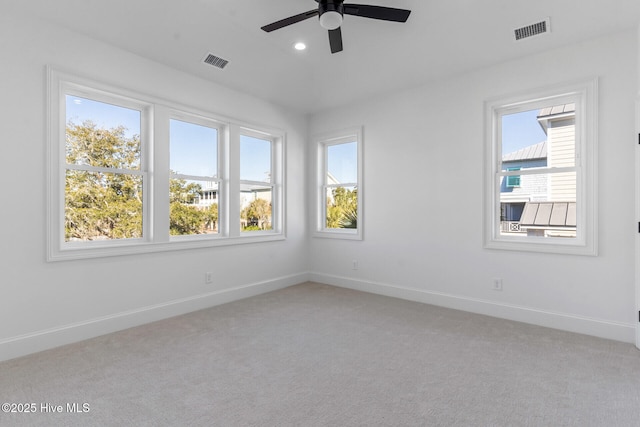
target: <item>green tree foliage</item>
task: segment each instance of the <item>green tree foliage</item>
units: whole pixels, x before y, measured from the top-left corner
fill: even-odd
[[[86,121],[81,124],[68,123],[66,129],[66,164],[113,169],[113,172],[67,169],[65,187],[65,240],[88,240],[138,238],[142,237],[143,202],[142,193],[142,176],[127,172],[140,170],[140,139],[138,135],[127,137],[125,128],[121,126],[110,129],[101,128],[91,121]],[[173,178],[170,182],[170,234],[177,235],[206,233],[216,228],[218,219],[218,208],[217,203],[205,208],[195,206],[201,191],[200,184]]]
[[[337,187],[332,189],[332,197],[327,199],[327,222],[326,224],[327,228],[357,228],[357,188],[350,190],[344,187]]]
[[[136,170],[140,168],[140,139],[138,135],[130,137],[125,136],[126,129],[121,126],[108,130],[100,128],[92,121],[86,121],[79,125],[69,122],[66,131],[66,160],[67,164],[84,165],[100,168],[119,169],[111,173],[67,169],[65,184],[65,240],[84,240],[130,238],[142,237],[142,177],[121,171]]]
[[[250,226],[245,227],[245,231],[260,229],[271,229],[270,218],[271,220],[272,209],[271,204],[267,201],[263,199],[255,199],[246,207],[241,211],[241,218],[245,220],[249,223],[257,223],[257,227],[249,225]]]
[[[170,179],[170,235],[183,235],[200,234],[205,233],[210,230],[214,230],[218,220],[218,205],[214,204],[205,208],[195,205],[202,189],[199,184],[180,179]]]
[[[210,230],[214,230],[217,229],[218,217],[219,219],[218,212],[218,203],[209,206],[205,211],[205,227]]]
[[[182,179],[170,179],[170,203],[174,203],[193,204],[199,196],[202,189],[200,185],[196,183],[187,183],[187,181]]]
[[[178,202],[172,202],[170,205],[170,235],[183,235],[198,234],[202,232],[203,224],[205,220],[205,215],[204,211],[200,210],[196,207]]]

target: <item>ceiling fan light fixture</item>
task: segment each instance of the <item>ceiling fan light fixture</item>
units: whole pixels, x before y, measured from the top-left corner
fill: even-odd
[[[338,28],[342,25],[343,17],[338,11],[325,11],[320,17],[320,25],[325,29],[330,30],[334,30]]]
[[[343,48],[341,27],[343,23],[343,18],[344,14],[385,21],[398,22],[402,23],[406,22],[412,10],[362,4],[344,4],[344,0],[314,0],[318,4],[317,8],[291,16],[261,27],[262,31],[269,32],[318,16],[321,27],[328,31],[330,49],[332,54],[341,52]]]

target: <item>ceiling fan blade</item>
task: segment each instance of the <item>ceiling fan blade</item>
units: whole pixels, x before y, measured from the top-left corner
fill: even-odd
[[[400,22],[406,22],[411,12],[410,10],[393,8],[380,6],[355,4],[344,4],[344,14],[389,21]]]
[[[317,8],[300,14],[289,17],[267,25],[260,28],[266,32],[270,32],[302,21],[318,15],[319,12]]]
[[[339,27],[333,30],[328,30],[329,37],[329,41],[332,54],[339,52],[343,50],[343,45],[342,41],[341,28]]]

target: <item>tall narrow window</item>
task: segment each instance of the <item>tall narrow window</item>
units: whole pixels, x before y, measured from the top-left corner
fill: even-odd
[[[514,249],[570,253],[595,254],[595,157],[596,119],[595,106],[596,86],[593,82],[586,85],[579,85],[555,92],[534,94],[529,98],[486,104],[489,116],[486,152],[491,154],[491,164],[487,166],[487,186],[485,244],[489,248]]]
[[[259,136],[243,134],[240,137],[240,226],[242,232],[249,232],[273,230],[273,221],[274,179],[272,171],[273,163],[273,141]]]
[[[106,102],[70,93],[65,93],[65,148],[64,211],[64,242],[94,241],[124,239],[139,239],[143,237],[145,228],[143,222],[144,192],[144,173],[142,167],[141,110],[124,106],[122,100],[111,99]]]
[[[319,182],[318,189],[319,193],[318,222],[317,234],[329,237],[362,238],[362,183],[361,172],[362,150],[360,131],[356,130],[352,134],[338,135],[321,139],[318,144],[319,168]]]
[[[170,234],[174,236],[195,235],[217,235],[219,231],[219,217],[220,183],[218,172],[218,129],[210,122],[201,120],[197,123],[172,118],[170,122],[170,170],[169,201],[170,205],[169,216]]]

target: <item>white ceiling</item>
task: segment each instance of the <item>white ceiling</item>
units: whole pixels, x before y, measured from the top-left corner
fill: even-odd
[[[329,52],[328,37],[315,17],[268,34],[260,26],[318,7],[314,0],[52,0],[22,0],[2,7],[50,21],[172,67],[306,113],[311,113],[382,93],[410,87],[454,73],[459,73],[636,26],[640,19],[640,0],[346,0],[350,2],[410,9],[412,13],[407,22],[403,24],[346,16],[342,28],[344,51],[333,55]],[[515,42],[513,34],[515,28],[540,21],[550,16],[551,34]],[[208,52],[229,60],[229,65],[222,71],[201,62]],[[309,48],[301,53],[291,47],[297,41],[304,41]]]

